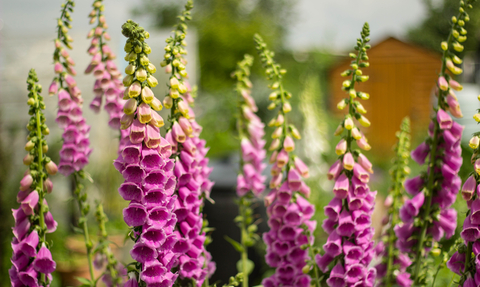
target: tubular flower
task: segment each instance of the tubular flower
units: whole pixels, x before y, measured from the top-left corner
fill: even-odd
[[[265,198],[265,204],[267,208],[269,231],[263,234],[264,241],[267,245],[267,252],[265,258],[267,264],[275,269],[275,273],[261,282],[264,287],[283,286],[310,286],[311,278],[302,272],[305,267],[310,268],[311,264],[306,265],[312,258],[313,233],[316,227],[316,221],[310,220],[315,211],[314,206],[307,201],[311,191],[303,181],[303,177],[308,177],[308,168],[299,158],[294,155],[294,146],[293,138],[300,138],[298,131],[293,125],[289,124],[287,114],[292,110],[288,100],[292,95],[283,89],[281,78],[285,71],[280,69],[280,65],[273,60],[273,53],[269,50],[261,37],[257,33],[254,37],[256,47],[267,73],[267,78],[274,82],[270,87],[274,90],[269,97],[274,108],[278,106],[277,114],[271,122],[273,126],[277,126],[276,130],[272,135],[273,141],[280,142],[271,148],[272,154],[269,161],[273,164],[271,171],[273,176],[270,185],[271,191]]]
[[[63,143],[60,155],[59,172],[65,176],[68,176],[73,173],[82,170],[88,162],[91,153],[89,136],[90,126],[86,124],[82,109],[83,98],[74,78],[76,73],[73,68],[74,63],[67,50],[72,48],[69,42],[68,27],[63,23],[67,23],[72,20],[69,14],[72,10],[72,5],[73,1],[69,1],[63,8],[57,27],[59,37],[55,41],[55,50],[53,60],[66,69],[58,74],[53,80],[51,86],[55,86],[54,90],[50,89],[53,93],[58,95],[58,109],[56,121],[59,126],[63,131],[62,137]],[[62,46],[62,43],[67,43]]]
[[[166,139],[171,145],[174,162],[174,173],[178,181],[174,190],[177,197],[174,208],[177,218],[176,231],[182,244],[181,255],[177,264],[179,273],[179,282],[189,282],[194,281],[198,287],[212,275],[215,269],[215,263],[211,261],[211,256],[204,246],[210,241],[203,229],[207,224],[202,215],[202,211],[204,204],[203,198],[210,199],[210,193],[213,183],[208,179],[212,169],[208,167],[206,140],[200,139],[202,128],[196,121],[194,112],[188,105],[193,104],[195,95],[186,80],[187,74],[185,65],[186,61],[183,57],[186,52],[185,48],[186,44],[185,39],[187,28],[186,21],[191,19],[190,11],[193,7],[192,1],[188,1],[176,27],[174,36],[167,38],[166,43],[164,60],[161,64],[166,73],[171,73],[168,86],[170,91],[163,101],[166,108],[171,108],[170,121],[171,125],[167,129]]]
[[[443,43],[444,49],[442,62],[446,64],[439,74],[437,95],[438,101],[435,114],[429,127],[427,140],[412,152],[412,158],[419,164],[427,163],[427,170],[420,175],[405,182],[406,189],[413,197],[405,201],[404,205],[400,210],[400,217],[404,222],[395,227],[398,238],[397,245],[400,251],[412,254],[413,264],[409,269],[412,279],[414,287],[426,278],[422,267],[430,254],[429,250],[437,251],[438,241],[444,237],[448,239],[455,233],[457,213],[452,207],[460,188],[461,180],[458,174],[462,161],[460,141],[464,127],[455,122],[447,112],[456,117],[461,117],[461,111],[453,91],[458,88],[457,84],[447,72],[446,68],[456,75],[461,73],[461,69],[455,66],[450,57],[458,58],[455,54],[459,45],[464,47],[455,40],[461,31],[467,33],[462,24],[468,21],[467,8],[471,8],[474,1],[460,1],[459,15],[452,18],[451,33],[452,37]],[[461,193],[468,200],[472,199],[473,191],[468,188]],[[467,229],[471,226],[466,224]]]
[[[92,39],[87,52],[93,57],[85,71],[85,75],[92,73],[96,80],[95,81],[93,89],[95,96],[90,104],[90,108],[97,113],[100,111],[102,104],[105,100],[104,108],[109,115],[109,126],[113,129],[119,130],[121,126],[120,121],[123,115],[123,106],[125,102],[123,98],[124,90],[124,85],[129,86],[128,76],[126,81],[120,81],[121,74],[113,60],[117,57],[111,50],[107,43],[110,39],[107,29],[107,25],[103,13],[103,0],[94,0],[93,5],[93,10],[89,15],[91,24],[96,23],[96,27],[92,28],[87,37]]]
[[[397,239],[395,232],[395,227],[400,221],[398,210],[402,204],[404,194],[403,183],[408,173],[408,149],[410,145],[410,123],[409,118],[405,118],[402,123],[400,132],[398,134],[398,142],[395,148],[396,154],[391,172],[392,176],[392,184],[389,196],[384,205],[388,208],[388,214],[385,221],[387,225],[381,242],[379,242],[375,248],[375,254],[381,261],[375,266],[377,274],[377,284],[380,286],[389,286],[396,281],[401,281],[405,283],[402,286],[411,286],[412,282],[409,278],[410,274],[406,272],[408,267],[411,265],[411,261],[407,254],[401,251],[397,251],[395,246]],[[393,271],[398,270],[398,272]]]
[[[27,81],[29,93],[28,103],[30,107],[29,112],[32,116],[27,126],[30,139],[25,148],[32,157],[31,161],[26,163],[29,167],[20,183],[20,190],[17,196],[17,201],[21,207],[12,210],[15,223],[13,230],[13,239],[11,244],[13,252],[11,260],[12,264],[9,273],[12,286],[49,286],[52,280],[51,273],[56,270],[56,265],[48,248],[49,245],[45,234],[56,231],[57,223],[49,211],[45,195],[52,191],[53,185],[48,176],[56,173],[57,169],[56,165],[45,155],[44,150],[48,147],[45,138],[48,133],[48,127],[44,124],[45,117],[42,111],[45,107],[41,93],[42,88],[38,83],[36,72],[32,69],[29,73]]]
[[[137,262],[134,277],[129,282],[135,279],[137,283],[144,281],[147,286],[172,286],[178,276],[178,272],[172,273],[170,270],[182,261],[182,255],[191,243],[181,239],[180,231],[176,230],[177,218],[176,207],[180,199],[174,193],[177,180],[174,161],[170,157],[172,153],[172,148],[169,142],[161,136],[158,127],[151,125],[151,121],[140,122],[138,110],[141,105],[144,110],[151,108],[141,97],[137,97],[138,104],[133,114],[132,121],[122,129],[118,158],[114,162],[114,166],[123,175],[125,182],[117,189],[124,200],[130,201],[129,205],[123,211],[124,220],[133,230],[131,237],[135,242],[129,254]],[[140,69],[150,64],[146,56],[150,50],[144,40],[148,38],[148,33],[135,22],[128,20],[122,27],[122,34],[128,38],[125,48],[130,65]],[[151,75],[142,81],[135,77],[134,82],[149,87],[148,80]]]
[[[334,190],[335,198],[324,208],[326,217],[322,226],[329,235],[326,243],[323,247],[323,253],[316,255],[315,260],[321,272],[326,273],[326,285],[331,286],[373,286],[376,275],[376,269],[369,266],[374,254],[374,243],[372,239],[374,231],[371,222],[371,218],[374,207],[376,191],[371,191],[368,185],[370,175],[373,171],[372,166],[367,158],[357,150],[353,150],[351,144],[355,138],[351,130],[358,129],[353,121],[345,120],[342,124],[348,132],[341,140],[342,144],[342,153],[337,152],[340,159],[331,166],[329,173],[329,178],[335,181]],[[355,100],[357,93],[354,88],[355,83],[361,80],[357,78],[361,73],[360,68],[368,66],[366,51],[370,48],[369,42],[369,25],[365,23],[355,49],[359,51],[351,65],[351,69],[341,74],[347,76],[351,75],[353,79],[344,82],[343,87],[349,96],[345,101],[349,106],[348,113],[345,119],[356,119],[362,126],[366,121],[359,114],[365,110],[358,111],[358,107],[362,105]],[[349,129],[344,125],[350,125]]]

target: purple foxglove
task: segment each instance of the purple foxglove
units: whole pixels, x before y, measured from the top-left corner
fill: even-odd
[[[339,176],[335,183],[333,191],[335,195],[336,198],[343,199],[347,198],[347,196],[349,188],[349,181],[348,177],[344,174],[343,174]]]
[[[437,120],[441,129],[443,130],[447,130],[451,128],[453,122],[451,118],[443,109],[439,109],[437,113]]]
[[[38,252],[33,262],[33,266],[36,271],[40,273],[48,274],[54,272],[56,268],[56,263],[53,261],[51,253],[45,246],[42,246]]]
[[[348,170],[352,170],[354,167],[355,162],[353,157],[351,153],[349,152],[345,154],[343,158],[343,165],[344,169]]]
[[[461,191],[462,193],[462,198],[467,201],[471,199],[475,191],[476,187],[476,181],[474,176],[470,176],[465,182],[463,186]]]

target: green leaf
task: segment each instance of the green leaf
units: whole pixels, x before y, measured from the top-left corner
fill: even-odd
[[[75,277],[76,281],[77,280],[81,283],[83,284],[80,286],[93,286],[93,282],[90,280],[85,278],[79,277]]]
[[[225,235],[224,237],[226,241],[228,241],[237,251],[241,253],[242,251],[243,253],[244,249],[242,245],[240,243]]]
[[[239,260],[236,265],[238,272],[242,272],[247,274],[247,275],[251,273],[253,270],[255,265],[251,260],[247,259],[246,262],[246,267],[247,269],[245,273],[243,270],[243,260]]]
[[[83,229],[73,226],[72,227],[74,232],[78,234],[83,234]]]

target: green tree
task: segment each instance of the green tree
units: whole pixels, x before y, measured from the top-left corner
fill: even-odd
[[[292,16],[292,9],[296,0],[204,0],[195,2],[192,25],[197,29],[198,36],[200,73],[200,89],[212,92],[226,90],[230,90],[234,83],[230,75],[237,63],[246,53],[255,54],[253,42],[253,34],[258,33],[263,35],[266,42],[277,51],[281,50],[288,26],[291,22]],[[135,10],[136,13],[152,15],[156,25],[160,27],[171,27],[175,22],[175,18],[184,1],[171,0],[167,1],[144,0],[143,5]],[[258,62],[252,70],[253,74],[260,74]]]
[[[427,16],[420,24],[413,27],[408,31],[408,36],[409,40],[427,48],[442,52],[441,48],[439,43],[447,39],[451,24],[451,15],[456,15],[458,11],[458,1],[442,0],[441,3],[435,3],[431,0],[422,0],[427,10]],[[475,51],[478,47],[478,41],[474,40],[477,36],[480,29],[480,5],[474,5],[473,9],[469,10],[470,21],[466,23],[465,29],[468,30],[467,41],[463,43],[466,51]]]

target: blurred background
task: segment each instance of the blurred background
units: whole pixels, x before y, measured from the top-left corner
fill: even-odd
[[[252,41],[253,33],[260,33],[276,55],[276,60],[289,71],[285,77],[285,86],[293,95],[294,110],[291,119],[301,130],[303,137],[297,149],[311,169],[310,185],[319,223],[316,233],[317,246],[322,246],[326,239],[320,226],[323,219],[323,207],[331,198],[332,183],[326,180],[326,172],[336,157],[333,151],[338,140],[331,135],[343,116],[334,108],[342,97],[340,73],[349,66],[348,52],[352,51],[364,21],[370,22],[371,34],[370,67],[363,72],[371,77],[357,89],[369,93],[372,97],[364,103],[372,124],[365,132],[373,149],[365,154],[373,160],[375,173],[370,186],[379,192],[374,220],[378,238],[384,213],[382,205],[390,185],[388,174],[396,132],[403,117],[408,116],[412,119],[412,148],[425,139],[434,97],[432,93],[440,66],[440,42],[448,36],[450,18],[457,12],[458,0],[377,0],[355,1],[303,0],[201,0],[195,5],[187,39],[190,82],[199,88],[195,112],[200,123],[204,128],[202,135],[209,147],[210,165],[215,168],[211,177],[216,183],[211,194],[216,204],[207,203],[205,209],[210,225],[216,229],[212,234],[214,242],[209,248],[218,267],[212,282],[225,282],[237,272],[235,266],[239,256],[225,239],[225,235],[238,240],[239,233],[232,220],[238,213],[234,202],[239,146],[235,129],[235,104],[234,81],[230,75],[245,53],[256,56],[256,61],[252,70],[253,94],[259,107],[259,115],[266,123],[274,114],[266,109],[269,93],[266,80]],[[30,68],[35,68],[45,91],[47,124],[51,131],[48,155],[58,162],[58,152],[61,146],[61,134],[55,122],[57,99],[46,96],[46,89],[54,75],[52,60],[56,22],[62,0],[1,0],[0,5],[0,219],[0,286],[9,286],[11,227],[14,221],[10,209],[19,207],[15,199],[21,177],[26,168],[22,164],[26,139],[27,107],[26,77]],[[86,35],[91,28],[87,17],[91,9],[89,1],[76,2],[70,34],[74,40],[71,56],[77,64],[77,81],[85,100],[84,112],[91,127],[91,140],[94,150],[86,169],[95,181],[87,186],[90,202],[102,201],[110,219],[108,226],[115,251],[122,262],[129,263],[129,241],[125,239],[127,228],[120,213],[127,203],[118,196],[117,189],[123,178],[112,166],[118,143],[118,132],[108,129],[106,113],[95,114],[87,108],[93,97],[93,77],[82,73],[90,61],[86,51],[89,45]],[[116,62],[122,70],[126,66],[123,60],[125,38],[120,34],[120,26],[129,18],[138,22],[150,32],[151,37],[147,40],[153,51],[150,58],[159,70],[155,75],[162,83],[167,79],[159,65],[163,54],[164,42],[186,0],[105,0],[105,15],[111,37],[110,46],[119,57]],[[69,286],[77,284],[74,277],[87,274],[82,238],[74,233],[77,211],[71,199],[70,181],[60,174],[53,177],[55,191],[47,197],[54,217],[59,223],[57,231],[49,236],[58,266],[53,286]],[[466,126],[463,143],[468,142],[472,132],[479,130],[471,118],[477,109],[480,77],[480,9],[478,4],[470,14],[471,21],[467,25],[468,39],[465,43],[463,74],[457,80],[464,84],[464,91],[457,93],[464,115],[458,122]],[[258,284],[271,271],[263,262],[264,244],[260,242],[249,252],[256,265],[251,277],[253,284]],[[465,144],[462,179],[470,172],[470,149]],[[443,268],[437,286],[443,286],[452,280],[453,274]],[[466,208],[462,200],[458,200],[459,226],[464,219]],[[160,83],[154,91],[161,100],[166,92],[166,86]],[[266,216],[260,200],[256,209],[262,219]],[[411,163],[412,174],[416,175],[423,168]],[[92,220],[90,234],[96,234],[97,230]],[[267,229],[264,219],[260,225],[260,232]],[[443,241],[444,248],[449,248],[452,241]]]

